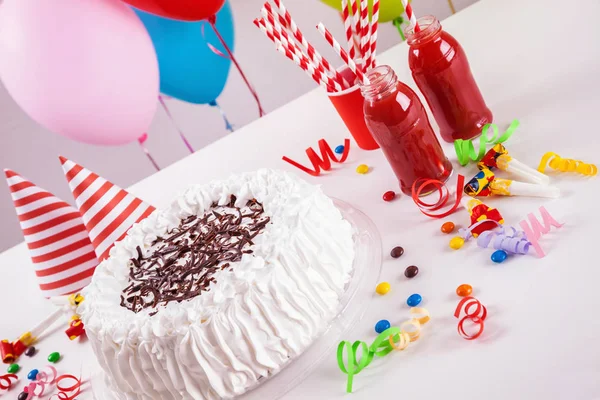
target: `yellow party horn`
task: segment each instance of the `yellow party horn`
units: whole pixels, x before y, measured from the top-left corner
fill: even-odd
[[[544,185],[548,185],[550,182],[550,178],[541,172],[525,164],[510,156],[507,149],[500,143],[495,145],[489,150],[478,164],[479,168],[486,167],[489,169],[497,168],[513,174],[527,182]]]
[[[464,192],[468,195],[474,197],[484,197],[496,195],[505,196],[519,196],[540,197],[555,198],[560,196],[560,191],[558,187],[547,185],[543,185],[520,182],[506,179],[496,178],[494,173],[489,169],[483,166],[483,169],[477,174],[465,185]]]

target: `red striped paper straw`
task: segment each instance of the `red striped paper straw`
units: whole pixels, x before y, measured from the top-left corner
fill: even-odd
[[[340,45],[333,36],[322,23],[317,24],[317,29],[338,55],[362,83],[370,83],[366,78],[362,72],[356,65],[352,59],[350,59],[347,53]]]
[[[354,33],[358,39],[359,50],[362,51],[362,49],[360,49],[360,23],[358,5],[358,0],[350,0],[350,3],[352,11],[353,23]]]
[[[254,24],[272,41],[277,45],[281,43],[285,47],[289,49],[290,51],[295,53],[300,51],[296,44],[289,41],[287,34],[283,31],[284,36],[274,29],[273,25],[268,23],[262,18],[254,20]]]
[[[333,92],[335,91],[334,87],[327,82],[335,82],[326,75],[322,74],[315,70],[313,66],[309,63],[308,63],[306,58],[299,57],[288,49],[284,47],[280,42],[277,46],[277,50],[296,63],[302,69],[317,83],[328,91]]]
[[[366,64],[365,64],[370,57],[370,36],[368,18],[368,4],[367,0],[361,0],[360,7],[360,44],[363,61],[363,71],[366,71]]]
[[[277,31],[273,25],[263,19],[256,19],[254,22],[267,36],[270,39],[276,44],[277,48],[282,47],[280,51],[294,61],[310,74],[316,81],[325,83],[326,87],[332,89],[329,91],[340,91],[344,89],[338,82],[326,75],[325,71],[312,64],[309,60],[295,44],[288,41],[284,30],[281,32]],[[283,36],[279,34],[283,32]]]
[[[299,44],[291,38],[283,27],[276,21],[274,16],[267,8],[263,8],[262,11],[266,19],[267,20],[262,19],[265,24],[265,28],[267,28],[275,38],[281,41],[285,47],[287,45],[288,49],[300,57],[305,57]],[[323,60],[316,51],[306,51],[315,68],[325,74],[327,69],[325,65],[331,67],[327,60]],[[334,71],[334,86],[338,91],[351,86],[341,75],[338,71]]]
[[[283,19],[287,23],[281,25],[288,28],[296,39],[307,51],[308,56],[316,65],[322,63],[325,69],[334,75],[336,80],[337,80],[346,87],[350,86],[347,81],[345,81],[339,72],[333,68],[327,59],[323,58],[320,54],[306,39],[291,16],[291,15],[280,0],[273,0],[278,13],[280,22]],[[264,8],[265,10],[270,12],[271,8],[269,3],[265,3]]]
[[[378,26],[379,10],[380,5],[378,0],[374,0],[373,4],[372,15],[370,30],[371,30],[370,37],[370,56],[365,65],[365,70],[372,67],[375,67],[375,61],[377,41]]]
[[[420,28],[417,22],[417,20],[414,14],[411,6],[408,0],[401,0],[408,18],[409,18],[411,26],[414,27],[414,32],[420,32]]]
[[[353,33],[352,22],[350,18],[348,6],[348,0],[342,0],[342,16],[346,32],[346,36],[348,47],[349,57],[353,60],[355,57],[355,49],[353,37]]]

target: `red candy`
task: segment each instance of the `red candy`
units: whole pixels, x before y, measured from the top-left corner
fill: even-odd
[[[465,316],[460,320],[457,328],[460,335],[467,340],[473,340],[479,337],[482,333],[484,329],[484,321],[487,316],[487,312],[486,307],[473,297],[465,297],[458,304],[454,314],[455,318],[460,318],[461,312],[464,311]],[[470,320],[471,322],[479,327],[478,331],[473,334],[467,333],[464,327],[464,322]]]
[[[382,197],[384,201],[388,202],[393,200],[396,196],[396,193],[393,191],[388,191],[384,193]]]

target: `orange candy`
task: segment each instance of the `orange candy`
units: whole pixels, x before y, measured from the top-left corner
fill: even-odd
[[[461,285],[457,287],[456,292],[458,296],[463,297],[470,296],[472,293],[472,286],[468,284],[461,284]]]
[[[454,223],[450,222],[445,222],[441,227],[441,232],[447,234],[451,233],[454,231],[455,227]]]

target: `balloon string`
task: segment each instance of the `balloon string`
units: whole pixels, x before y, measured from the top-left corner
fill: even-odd
[[[150,161],[157,171],[160,171],[160,168],[154,159],[151,155],[149,151],[144,144],[147,138],[147,134],[145,132],[143,135],[138,138],[138,143],[139,143],[142,150]]]
[[[406,40],[405,36],[402,29],[402,25],[404,22],[404,21],[403,17],[400,16],[398,17],[392,21],[394,26],[395,26],[403,41]]]
[[[159,95],[159,101],[169,119],[179,134],[182,140],[190,152],[190,153],[194,153],[194,149],[193,148],[182,131],[177,124],[165,102],[162,95]]]
[[[213,101],[209,103],[209,105],[218,109],[225,124],[226,129],[231,133],[235,131],[234,127],[233,126],[229,121],[226,114],[222,108],[217,102],[218,101],[214,100]]]
[[[231,50],[221,35],[216,26],[216,15],[211,16],[213,17],[209,17],[208,21],[217,36],[218,39],[224,48],[229,58],[233,63],[240,74],[246,85],[253,96],[257,104],[259,111],[259,116],[261,117],[265,115],[265,113],[263,109],[258,95],[248,80],[243,71],[241,67],[237,61]]]
[[[454,5],[452,1],[453,0],[447,0],[448,2],[448,4],[453,15],[454,13],[455,15],[456,11]]]

